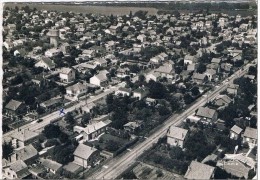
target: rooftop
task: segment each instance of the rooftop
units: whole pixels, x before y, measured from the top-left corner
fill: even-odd
[[[188,132],[188,130],[174,126],[171,126],[168,131],[167,134],[167,136],[177,139],[182,140],[184,140]]]
[[[213,117],[216,112],[216,110],[208,108],[209,107],[199,107],[197,112],[196,115],[197,116],[199,116],[209,118],[213,118]]]
[[[252,138],[253,139],[257,139],[257,129],[248,127],[247,126],[244,133],[244,137]]]
[[[97,151],[97,149],[93,147],[88,146],[83,144],[79,144],[75,151],[74,150],[74,155],[83,159],[88,159],[93,153]]]
[[[201,163],[196,161],[192,161],[184,177],[184,178],[189,179],[201,179],[205,180],[206,179],[210,179],[212,176],[214,172],[215,168],[216,167],[214,167],[204,164]]]

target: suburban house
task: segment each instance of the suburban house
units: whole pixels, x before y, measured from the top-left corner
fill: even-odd
[[[27,165],[21,160],[19,160],[15,162],[9,166],[5,167],[2,171],[4,179],[22,179],[29,178],[29,177],[31,174],[28,169]]]
[[[213,179],[215,171],[215,167],[210,166],[196,161],[192,161],[187,170],[184,176],[185,179],[194,179],[192,180],[196,179],[201,180]]]
[[[47,57],[42,57],[35,65],[35,67],[41,67],[45,69],[50,70],[54,69],[56,65],[54,62],[54,61]]]
[[[192,77],[193,82],[197,83],[198,84],[203,84],[208,81],[208,78],[206,74],[194,73]]]
[[[220,64],[222,60],[220,59],[222,58],[212,58],[211,63],[214,64]]]
[[[30,144],[38,139],[38,138],[40,134],[36,132],[28,130],[29,129],[24,129],[20,130],[18,127],[18,130],[17,130],[11,134],[12,142],[13,147],[16,148],[23,147]]]
[[[103,87],[107,85],[108,83],[107,73],[105,71],[101,71],[96,75],[94,75],[94,76],[90,78],[90,84],[97,85],[95,86]]]
[[[182,148],[184,147],[185,141],[188,135],[188,130],[174,126],[172,126],[168,129],[167,134],[167,144],[169,144],[171,146],[178,146]]]
[[[88,124],[85,128],[83,127],[78,126],[74,126],[73,131],[83,135],[84,139],[84,141],[88,141],[92,140],[96,138],[107,130],[107,128],[112,121],[110,120],[106,120],[104,121],[97,122],[90,124]]]
[[[145,76],[146,77],[146,81],[149,82],[151,80],[152,80],[156,82],[159,80],[160,76],[161,76],[159,72],[154,72],[154,71],[150,73]]]
[[[55,97],[41,103],[40,102],[40,106],[46,110],[47,111],[52,111],[58,107],[62,105],[63,105],[63,98],[59,96],[57,97]]]
[[[10,161],[13,162],[20,160],[24,161],[27,164],[32,164],[38,157],[38,152],[31,144],[23,147],[21,147],[14,149],[14,150],[10,157]]]
[[[160,77],[166,77],[168,79],[173,79],[175,71],[172,64],[163,64],[165,65],[161,66],[153,71],[156,73],[159,73],[160,75]]]
[[[157,104],[157,100],[152,98],[147,97],[145,101],[148,106],[155,106]]]
[[[96,107],[96,104],[92,102],[88,103],[85,103],[87,104],[81,107],[83,113],[88,113],[92,112],[93,108]]]
[[[256,170],[256,162],[250,157],[243,155],[245,154],[239,153],[241,154],[225,154],[225,157],[217,162],[216,166],[222,169],[228,173],[240,179],[248,179],[249,173],[252,169],[254,173]]]
[[[134,133],[135,132],[141,129],[142,127],[142,123],[138,121],[131,121],[133,122],[129,122],[127,123],[123,126],[125,131]]]
[[[248,143],[250,147],[251,146],[257,146],[257,138],[258,140],[257,133],[257,129],[249,127],[246,127],[245,131],[243,135],[243,143]]]
[[[229,105],[232,101],[232,100],[229,96],[225,95],[220,95],[214,100],[213,104],[216,106],[220,107]]]
[[[140,100],[147,96],[149,94],[149,90],[145,88],[139,88],[133,91],[133,96],[134,98],[138,98]]]
[[[67,82],[65,83],[71,82],[75,80],[75,70],[70,68],[62,68],[60,71],[59,75],[61,82]]]
[[[239,85],[233,84],[228,84],[227,91],[228,94],[236,95],[238,91]]]
[[[44,55],[47,57],[51,57],[56,56],[60,53],[61,53],[61,50],[59,49],[54,48],[47,50]]]
[[[95,59],[93,60],[94,64],[95,64],[100,67],[106,67],[107,65],[107,61],[103,58],[98,58],[100,59]]]
[[[71,97],[75,97],[77,98],[87,92],[88,88],[86,84],[78,83],[76,84],[75,84],[66,88],[66,95]]]
[[[244,130],[236,125],[234,125],[230,130],[230,139],[232,139],[236,140],[240,139],[242,131]]]
[[[117,77],[122,78],[123,78],[130,75],[130,69],[126,67],[127,68],[118,68],[116,74]]]
[[[217,78],[216,74],[216,70],[212,69],[207,69],[205,73],[204,73],[208,78],[209,81],[216,80],[216,76]]]
[[[115,95],[120,96],[130,96],[132,91],[130,90],[132,89],[120,87],[119,88],[116,92],[115,90]]]
[[[5,109],[6,115],[11,116],[21,115],[25,113],[26,112],[26,108],[25,104],[19,101],[15,100],[12,99],[12,101],[11,99],[5,107]]]
[[[84,167],[84,168],[88,168],[86,167],[94,165],[95,161],[97,161],[98,155],[99,157],[99,152],[96,148],[88,146],[83,144],[79,144],[77,148],[76,149],[73,154],[74,156],[74,163]]]
[[[206,124],[210,124],[215,122],[217,120],[218,114],[216,110],[208,108],[209,107],[199,107],[196,113],[196,116],[201,118],[201,121]]]
[[[58,163],[55,161],[53,161],[49,159],[44,159],[42,158],[39,160],[42,165],[46,168],[47,172],[50,172],[54,174],[59,173],[62,169],[62,164]]]
[[[197,58],[195,56],[187,55],[184,57],[184,64],[193,64],[197,63]]]

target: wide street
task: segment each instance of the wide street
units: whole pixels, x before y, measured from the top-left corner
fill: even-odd
[[[43,121],[39,123],[37,123],[37,120],[23,126],[19,127],[19,129],[28,129],[34,131],[35,131],[44,127],[49,124],[53,121],[61,117],[59,111],[56,111],[52,113],[45,116],[41,118]],[[116,86],[112,86],[111,88],[106,90],[100,94],[97,95],[92,97],[87,100],[87,103],[90,103],[98,100],[117,90],[119,86],[117,84]],[[86,104],[86,100],[82,100],[70,107],[64,109],[65,114],[66,113],[74,111],[76,109],[77,109]],[[15,130],[16,132],[18,128],[7,133],[3,134],[3,141],[8,141],[10,140],[10,136]]]
[[[94,173],[89,179],[112,179],[116,178],[123,172],[132,164],[134,163],[138,156],[139,156],[143,153],[151,148],[153,144],[157,142],[159,138],[165,136],[168,129],[171,125],[175,125],[177,126],[185,119],[190,115],[192,115],[197,108],[204,105],[207,101],[213,100],[215,98],[219,95],[221,91],[225,90],[227,88],[228,84],[232,84],[234,79],[241,76],[245,75],[248,69],[251,64],[247,64],[244,68],[244,69],[239,70],[232,75],[232,76],[227,79],[228,81],[222,83],[221,85],[211,92],[209,92],[207,96],[202,96],[202,98],[197,100],[197,102],[192,105],[192,106],[182,113],[180,114],[176,114],[172,116],[164,123],[162,127],[146,139],[146,140],[135,147],[129,152],[122,156],[121,158],[113,159],[109,162],[106,164],[106,168],[103,168],[99,171]]]

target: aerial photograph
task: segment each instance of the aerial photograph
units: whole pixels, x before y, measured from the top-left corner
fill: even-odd
[[[161,1],[67,1],[61,2],[53,0],[47,2],[2,2],[1,20],[2,24],[1,55],[2,103],[2,168],[0,179],[91,179],[95,180],[108,179],[160,179],[164,180],[181,179],[201,180],[216,179],[257,179],[257,144],[258,140],[257,125],[257,21],[257,0],[183,0]]]

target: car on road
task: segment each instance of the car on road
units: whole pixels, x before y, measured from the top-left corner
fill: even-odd
[[[38,119],[37,122],[38,123],[42,122],[44,120],[42,119]]]

